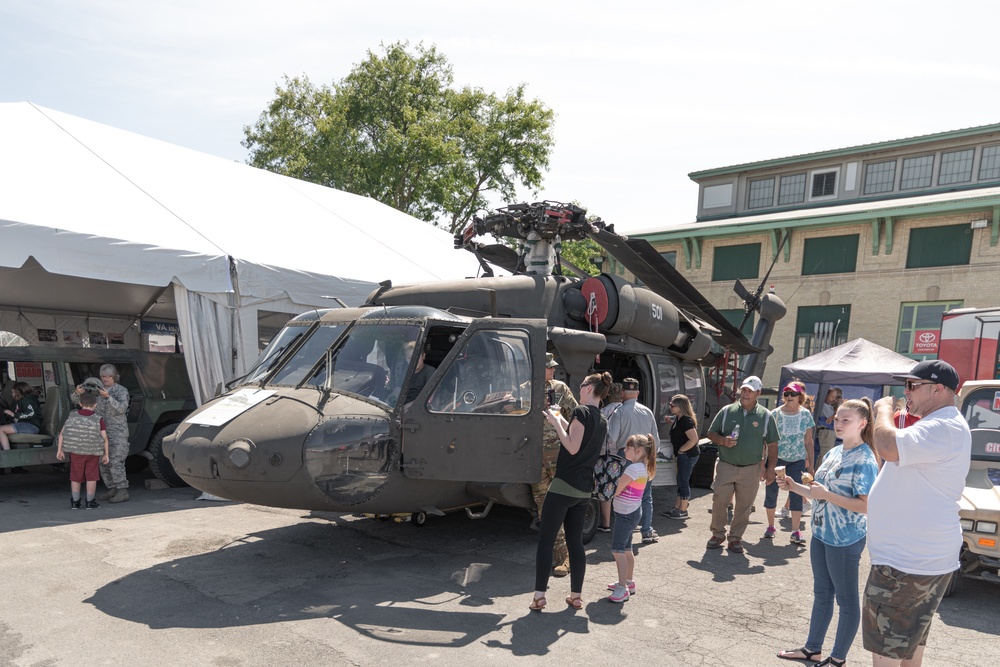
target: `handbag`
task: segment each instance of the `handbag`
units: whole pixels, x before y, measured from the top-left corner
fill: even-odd
[[[593,494],[599,501],[611,501],[615,495],[619,479],[627,466],[623,457],[611,453],[599,456],[594,467],[594,489]]]

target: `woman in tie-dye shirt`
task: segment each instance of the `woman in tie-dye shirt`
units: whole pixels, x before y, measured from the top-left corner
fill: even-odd
[[[614,521],[612,531],[612,553],[617,565],[618,581],[609,584],[608,588],[612,591],[608,598],[612,602],[620,603],[628,599],[635,591],[635,583],[633,577],[635,560],[632,548],[632,537],[634,529],[641,517],[641,502],[646,486],[655,475],[656,462],[653,435],[634,435],[628,438],[623,454],[629,463],[619,479],[616,494],[613,500]]]
[[[833,615],[834,602],[839,603],[839,616],[834,643],[828,658],[819,664],[838,666],[843,665],[860,623],[860,608],[858,578],[860,556],[865,547],[867,530],[867,498],[878,471],[878,464],[870,444],[873,437],[873,416],[871,400],[864,398],[844,402],[837,411],[834,420],[834,431],[844,443],[831,449],[816,473],[815,481],[808,485],[799,484],[787,478],[781,483],[782,488],[813,499],[812,522],[811,562],[814,578],[814,599],[808,636],[802,648],[779,652],[778,657],[784,659],[821,661],[823,641]]]

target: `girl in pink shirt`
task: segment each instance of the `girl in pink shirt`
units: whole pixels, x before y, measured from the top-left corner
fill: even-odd
[[[607,586],[612,591],[607,600],[617,603],[626,601],[636,591],[633,576],[635,560],[632,548],[632,539],[633,531],[641,516],[641,501],[646,486],[655,475],[656,462],[653,435],[633,435],[627,441],[623,454],[629,463],[619,480],[613,501],[614,519],[612,533],[612,553],[616,562],[619,580]]]

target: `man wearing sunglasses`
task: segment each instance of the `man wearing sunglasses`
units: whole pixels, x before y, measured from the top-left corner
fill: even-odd
[[[893,397],[884,397],[876,403],[874,443],[885,464],[868,494],[868,540],[871,568],[866,588],[862,618],[864,647],[873,653],[874,667],[895,665],[920,666],[932,619],[955,569],[963,540],[959,519],[959,500],[964,488],[971,457],[971,434],[967,423],[955,405],[955,394],[960,383],[956,369],[942,360],[929,360],[918,363],[908,374],[892,377],[905,381],[905,394],[911,411],[923,417],[908,428],[897,429],[893,420]]]

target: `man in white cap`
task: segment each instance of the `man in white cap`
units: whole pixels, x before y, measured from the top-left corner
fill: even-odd
[[[920,666],[932,619],[954,572],[959,566],[958,558],[963,541],[958,506],[970,465],[972,438],[968,424],[954,404],[960,381],[954,368],[942,360],[929,360],[918,363],[908,374],[893,377],[904,381],[908,408],[922,418],[909,427],[898,429],[893,420],[894,398],[885,396],[875,404],[874,445],[885,463],[869,493],[867,510],[868,540],[871,568],[864,594],[862,616],[863,646],[872,652],[875,667],[902,665],[913,667]]]
[[[762,388],[761,380],[755,376],[748,376],[740,386],[740,400],[721,409],[712,422],[707,437],[719,447],[717,471],[715,478],[711,526],[712,536],[707,545],[708,550],[720,548],[726,541],[726,523],[729,504],[735,500],[728,540],[728,549],[734,553],[743,553],[742,536],[749,523],[751,508],[762,480],[769,484],[774,480],[779,436],[776,423],[769,411],[757,402]]]

